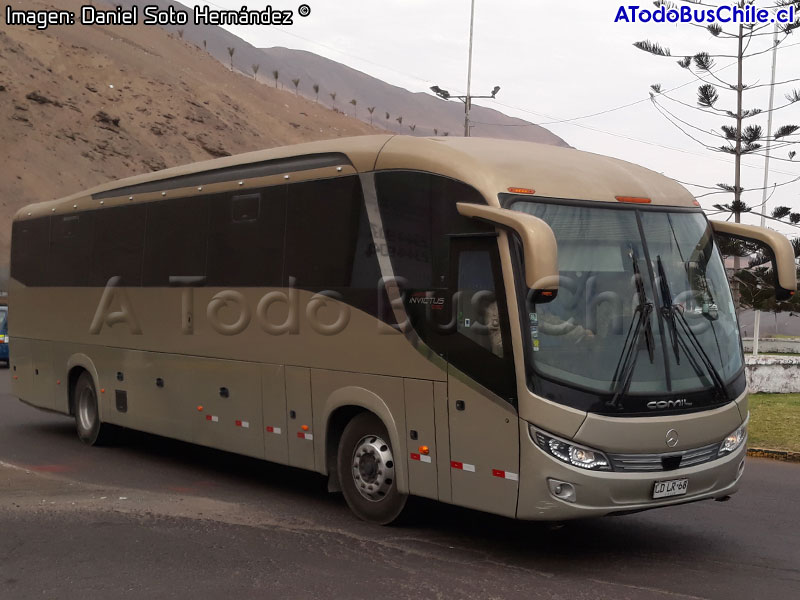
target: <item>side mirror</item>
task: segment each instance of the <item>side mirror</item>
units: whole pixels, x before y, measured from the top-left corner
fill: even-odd
[[[516,233],[522,241],[524,259],[525,281],[528,288],[534,292],[533,296],[536,301],[545,302],[553,299],[557,296],[559,281],[557,243],[554,233],[547,223],[537,217],[528,214],[500,208],[468,203],[457,203],[457,209],[461,215],[482,220]]]
[[[786,237],[779,233],[766,228],[742,224],[716,221],[710,221],[713,230],[716,235],[747,241],[754,241],[765,245],[772,255],[773,269],[775,276],[775,285],[776,299],[780,301],[788,300],[797,291],[797,279],[794,250],[792,245]]]

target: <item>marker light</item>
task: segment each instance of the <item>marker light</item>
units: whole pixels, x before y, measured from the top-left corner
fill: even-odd
[[[638,197],[616,196],[616,200],[620,202],[628,203],[647,204],[651,203],[651,199],[648,198]]]
[[[537,445],[548,454],[567,464],[588,470],[607,471],[611,470],[609,459],[602,452],[577,445],[555,437],[529,425],[530,436]]]
[[[418,448],[420,454],[427,455],[429,455],[429,447],[423,445]]]
[[[535,190],[527,188],[509,187],[508,192],[515,194],[522,194],[531,195],[535,194]]]
[[[723,440],[717,455],[722,456],[733,452],[743,444],[747,437],[747,425],[743,424]]]

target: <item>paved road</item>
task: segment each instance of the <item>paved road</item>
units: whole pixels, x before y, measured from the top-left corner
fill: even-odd
[[[87,448],[76,439],[70,419],[33,410],[8,396],[8,373],[0,372],[0,598],[270,598],[410,598],[685,599],[788,599],[800,597],[800,466],[754,459],[749,461],[742,491],[727,503],[706,502],[630,516],[574,523],[558,529],[539,524],[517,522],[426,501],[416,501],[406,525],[391,527],[372,526],[353,519],[340,496],[325,493],[326,480],[317,475],[147,435],[131,433],[122,445],[111,448]]]

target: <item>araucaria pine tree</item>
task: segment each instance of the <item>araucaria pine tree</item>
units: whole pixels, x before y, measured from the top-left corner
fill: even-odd
[[[651,104],[665,119],[689,138],[707,150],[732,156],[732,181],[692,185],[709,191],[697,196],[732,195],[730,202],[714,204],[718,212],[729,213],[739,223],[742,213],[752,212],[752,207],[743,200],[744,193],[765,188],[745,188],[742,184],[742,157],[747,156],[766,156],[766,151],[790,150],[782,156],[771,155],[771,160],[792,161],[796,153],[788,148],[795,143],[800,126],[793,124],[782,124],[770,131],[762,125],[762,121],[771,120],[773,114],[800,101],[800,91],[787,86],[800,80],[796,78],[775,82],[775,88],[782,88],[785,101],[771,109],[749,106],[745,103],[755,90],[771,86],[768,73],[751,73],[745,78],[746,59],[768,53],[781,45],[792,32],[800,26],[800,0],[773,0],[767,8],[772,12],[794,6],[797,20],[791,23],[744,24],[737,23],[725,28],[719,23],[692,25],[710,35],[713,48],[687,53],[674,53],[667,47],[650,40],[635,42],[634,46],[653,55],[664,58],[676,57],[679,67],[691,73],[698,81],[694,103],[683,100],[676,94],[671,93],[679,88],[665,90],[659,82],[650,86]],[[717,6],[709,1],[687,0],[656,0],[656,8],[675,9],[685,5]],[[800,215],[785,207],[777,207],[770,218],[779,219],[787,217],[793,222],[800,222]],[[739,257],[751,252],[753,247],[730,248],[735,257],[735,271],[739,271]],[[737,0],[736,6],[742,10],[754,4],[754,0]],[[708,115],[719,120],[718,128],[708,129]],[[773,184],[770,188],[797,182],[800,178]],[[732,67],[736,69],[735,77],[728,76],[724,71]],[[750,268],[760,267],[758,255],[750,264]],[[690,112],[705,120],[701,122],[686,114]],[[733,285],[738,288],[739,276]]]

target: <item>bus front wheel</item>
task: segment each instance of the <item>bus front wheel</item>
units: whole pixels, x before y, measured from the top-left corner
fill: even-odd
[[[408,497],[397,490],[395,459],[387,430],[381,420],[372,413],[364,412],[354,417],[345,428],[341,438],[338,453],[338,475],[343,494],[348,505],[357,516],[366,521],[384,525],[393,522],[401,513]]]
[[[112,425],[101,423],[100,416],[98,397],[91,375],[87,372],[83,372],[78,379],[73,390],[74,406],[74,412],[77,432],[80,440],[89,445],[105,445],[112,441],[114,430]]]

